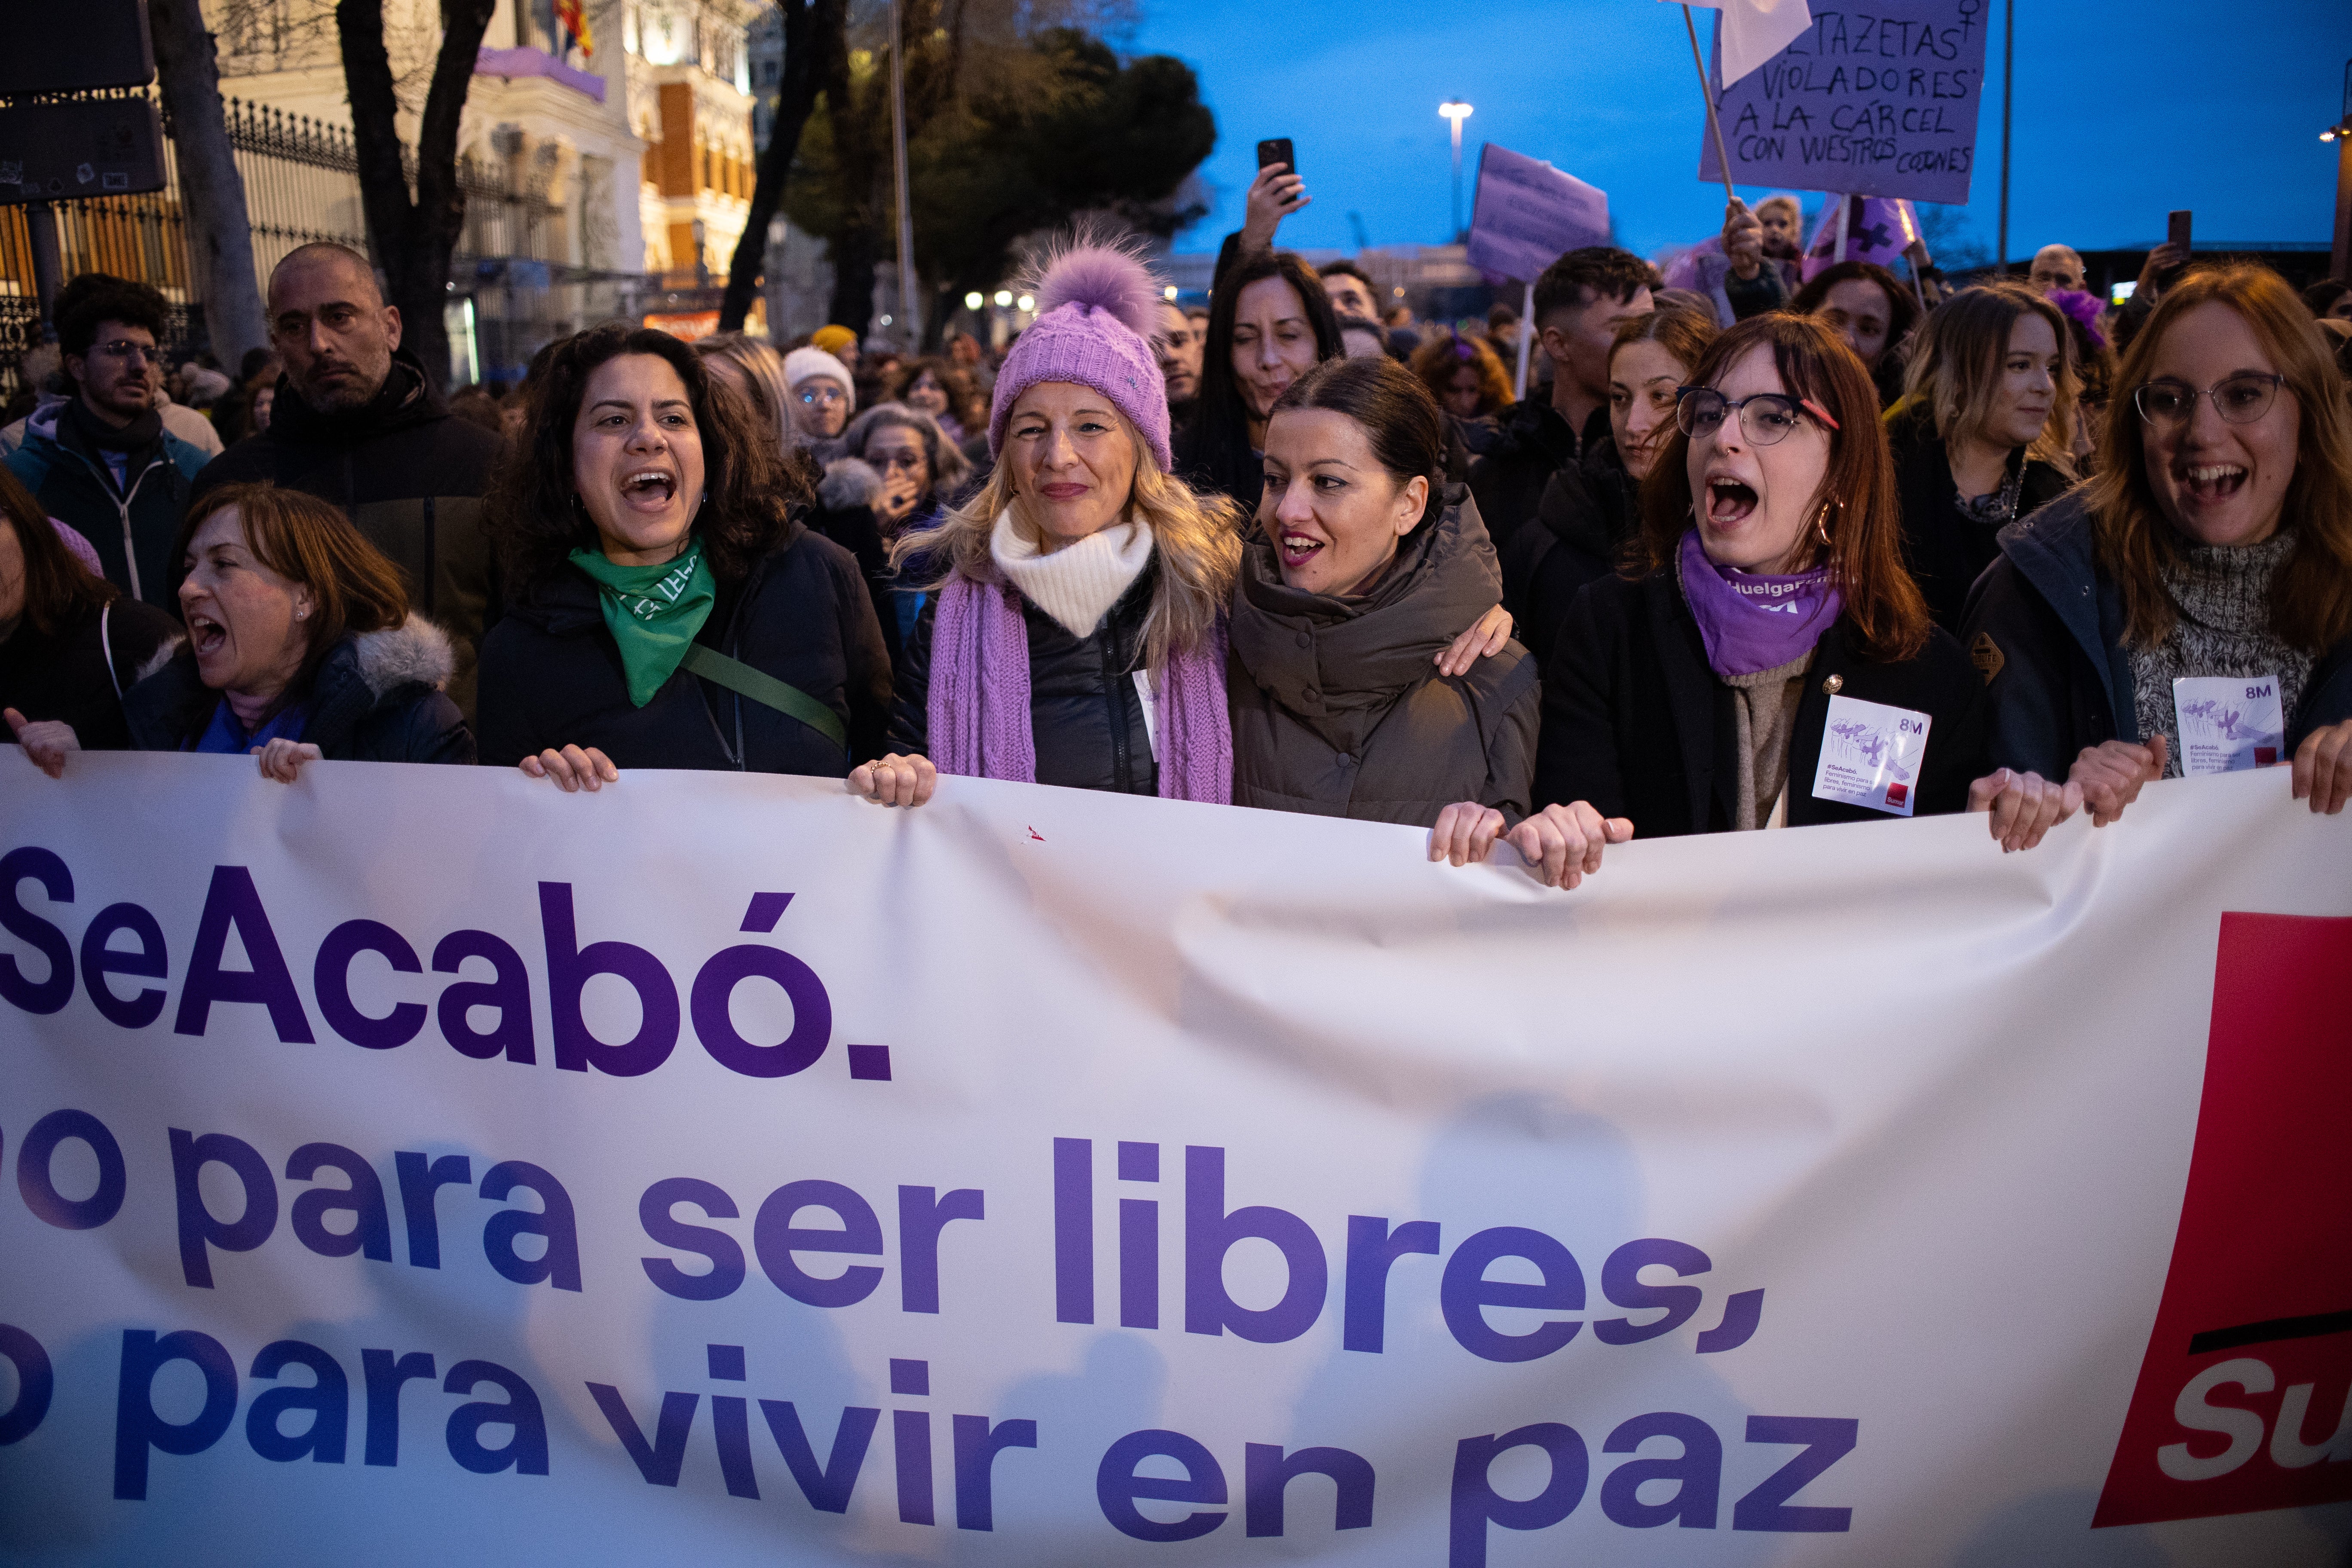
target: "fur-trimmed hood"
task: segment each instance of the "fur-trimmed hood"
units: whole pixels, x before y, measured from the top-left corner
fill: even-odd
[[[879,474],[868,464],[857,458],[843,457],[827,465],[817,492],[820,504],[829,511],[840,511],[870,505],[880,493],[882,483]]]
[[[334,759],[433,761],[472,760],[472,740],[455,707],[443,693],[455,669],[454,648],[446,633],[423,616],[412,614],[402,626],[345,636],[320,662],[308,693],[299,698],[309,710],[300,737]],[[221,698],[203,684],[192,649],[183,642],[161,668],[142,678],[124,697],[125,713],[136,749],[171,751],[187,749],[203,732]]]
[[[411,684],[424,685],[435,690],[446,690],[455,670],[455,652],[448,635],[434,623],[413,613],[401,626],[358,635],[352,639],[358,674],[372,692],[380,699]]]

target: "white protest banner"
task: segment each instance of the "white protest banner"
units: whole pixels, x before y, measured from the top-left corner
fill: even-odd
[[[1874,0],[1872,4],[1813,7],[1811,26],[1771,60],[1718,90],[1719,117],[1734,182],[1963,205],[1969,198],[1984,72],[1987,26],[1985,0]],[[1711,184],[1725,178],[1713,137],[1703,137],[1698,177]]]
[[[865,806],[825,781],[635,772],[597,795],[562,796],[512,772],[315,763],[283,787],[236,758],[79,755],[55,783],[0,752],[0,1559],[16,1564],[517,1562],[1528,1564],[2335,1564],[2352,1483],[2340,1414],[2352,1376],[2352,1200],[2337,1168],[2352,1079],[2341,998],[2352,955],[2352,823],[2310,816],[2276,769],[2154,785],[2116,826],[2068,823],[2034,853],[2001,856],[1974,816],[1629,844],[1576,893],[1544,891],[1513,867],[1433,868],[1411,829],[955,779],[916,813]]]
[[[1467,264],[1492,277],[1530,283],[1566,250],[1608,243],[1609,219],[1606,194],[1543,161],[1519,154],[1489,142],[1482,149],[1477,174],[1473,218],[1466,250]]]

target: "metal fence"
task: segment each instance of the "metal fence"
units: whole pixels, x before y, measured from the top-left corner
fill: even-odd
[[[329,239],[368,249],[355,149],[348,128],[228,99],[224,117],[245,189],[257,271],[263,276],[299,245]],[[202,346],[204,329],[189,264],[176,148],[169,116],[164,117],[165,188],[142,195],[54,203],[64,278],[96,270],[153,284],[171,304],[169,349],[177,356]],[[470,273],[479,258],[511,258],[560,262],[563,258],[563,212],[496,166],[467,157],[459,162],[458,179],[467,199],[467,223],[457,248],[458,271]],[[0,206],[0,398],[16,393],[22,356],[38,338],[29,236],[23,206]],[[414,189],[414,153],[404,148],[404,165]]]

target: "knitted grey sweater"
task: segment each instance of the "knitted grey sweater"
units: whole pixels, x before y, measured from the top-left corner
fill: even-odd
[[[2179,613],[2171,632],[2152,647],[2133,646],[2129,650],[2137,721],[2143,741],[2162,733],[2168,745],[2168,776],[2181,776],[2181,752],[2172,682],[2179,678],[2277,675],[2283,712],[2290,724],[2315,657],[2288,645],[2271,630],[2270,589],[2275,574],[2295,552],[2295,533],[2284,530],[2262,543],[2240,547],[2195,546],[2179,552],[2162,577]]]

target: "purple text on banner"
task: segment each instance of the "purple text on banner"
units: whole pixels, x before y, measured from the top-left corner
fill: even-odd
[[[1719,113],[1735,183],[1962,204],[1969,199],[1984,74],[1987,0],[1882,0],[1836,9],[1815,4],[1812,27],[1722,96]],[[1699,178],[1715,184],[1723,178],[1713,139],[1703,132]]]
[[[1518,154],[1490,142],[1482,149],[1466,259],[1469,265],[1490,276],[1531,282],[1565,251],[1609,241],[1607,195],[1542,161]]]

